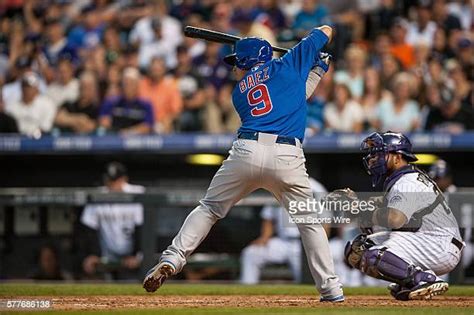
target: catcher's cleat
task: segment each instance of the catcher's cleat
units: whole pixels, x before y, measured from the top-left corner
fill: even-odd
[[[161,287],[166,279],[175,273],[175,267],[171,263],[165,262],[161,262],[148,271],[146,276],[143,282],[143,288],[148,292],[154,292]]]
[[[337,303],[344,302],[345,300],[344,295],[340,294],[342,295],[334,296],[326,296],[328,297],[321,296],[320,298],[320,302],[328,302]]]
[[[416,286],[409,291],[408,298],[410,300],[428,300],[435,296],[440,295],[446,292],[449,288],[449,284],[442,280],[438,280],[435,282],[429,283],[425,282]]]
[[[390,290],[390,293],[396,300],[405,301],[409,300],[409,294],[411,291],[410,289],[403,287],[396,283],[392,283],[388,285],[387,289]]]

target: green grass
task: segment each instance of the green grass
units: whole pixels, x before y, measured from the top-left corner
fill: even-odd
[[[135,284],[87,284],[83,283],[73,284],[49,284],[27,283],[2,283],[0,286],[0,296],[68,296],[101,295],[143,295],[150,294],[145,292],[139,283]],[[164,286],[159,290],[157,294],[164,295],[292,295],[296,296],[307,295],[316,295],[317,293],[313,285],[262,285],[248,286],[232,284],[175,284],[171,283]],[[345,288],[344,290],[346,295],[387,295],[388,291],[383,287],[362,287],[360,288]],[[474,286],[451,286],[447,295],[466,296],[474,296]]]

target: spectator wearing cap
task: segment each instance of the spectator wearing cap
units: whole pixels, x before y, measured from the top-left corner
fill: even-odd
[[[23,77],[21,81],[21,89],[22,93],[21,100],[13,103],[7,108],[7,113],[14,117],[18,125],[20,133],[33,137],[40,137],[42,133],[47,132],[51,130],[56,112],[56,108],[52,100],[46,96],[39,93],[40,78],[33,72],[28,72]]]
[[[151,61],[153,57],[158,57],[166,61],[166,68],[170,69],[175,67],[177,62],[176,57],[176,46],[172,45],[169,45],[163,37],[162,32],[161,20],[156,17],[151,20],[151,26],[154,32],[154,36],[152,42],[142,43],[139,47],[139,64],[141,69],[145,69],[149,66]]]
[[[402,64],[403,68],[408,69],[412,67],[415,62],[414,49],[412,45],[407,42],[407,32],[409,28],[408,21],[402,18],[397,18],[394,23],[391,29],[392,44],[390,49],[392,54]]]
[[[421,44],[429,46],[427,47],[432,47],[433,43],[434,34],[437,28],[436,23],[431,20],[431,0],[418,0],[416,7],[416,20],[410,23],[408,27],[407,36],[406,40],[408,44],[415,46]]]
[[[413,77],[409,74],[405,72],[401,72],[396,75],[392,83],[391,90],[393,98],[385,98],[378,104],[377,113],[377,120],[375,124],[378,130],[390,130],[398,132],[408,132],[417,130],[419,128],[420,120],[420,113],[418,103],[411,98],[414,81]]]
[[[97,80],[93,72],[85,72],[80,76],[79,83],[79,96],[77,100],[64,103],[59,109],[55,119],[55,125],[62,133],[92,133],[97,127],[97,121],[99,110],[100,101],[99,97]]]
[[[124,134],[146,134],[152,131],[154,124],[154,118],[152,106],[150,102],[139,97],[139,92],[140,72],[135,68],[129,67],[124,70],[121,84],[122,94],[116,98],[108,99],[101,105],[99,117],[99,125],[107,130]]]
[[[318,26],[326,24],[330,24],[329,12],[326,7],[320,4],[318,0],[304,0],[302,6],[301,10],[296,14],[294,21],[291,27],[293,31],[297,38],[303,38],[307,32]]]
[[[426,121],[425,130],[438,131],[458,134],[468,130],[474,130],[474,112],[472,107],[462,106],[461,100],[454,90],[446,86],[441,89],[441,106],[431,108]]]
[[[178,117],[182,110],[183,103],[177,81],[174,77],[166,74],[166,67],[165,62],[162,58],[154,57],[151,61],[147,76],[140,80],[139,89],[139,93],[140,97],[150,100],[153,107],[155,122],[154,130],[158,132],[167,133],[173,132],[173,121]]]
[[[46,95],[50,97],[58,108],[62,106],[66,102],[72,103],[77,101],[79,94],[79,81],[74,75],[74,66],[69,58],[61,58],[58,62],[56,69],[56,76],[55,81],[48,85],[46,92]]]
[[[22,90],[21,85],[22,79],[25,73],[32,72],[32,60],[27,56],[20,56],[15,62],[15,66],[10,70],[16,74],[16,80],[5,84],[2,89],[2,95],[5,105],[6,110],[12,104],[21,101],[22,94]],[[47,86],[43,79],[40,78],[39,87],[39,91],[43,94],[46,90]]]
[[[65,36],[65,30],[59,19],[50,19],[46,21],[46,36],[47,42],[43,49],[43,52],[50,65],[56,65],[60,58],[69,58],[72,62],[76,63],[80,60],[77,51],[77,46],[70,42],[68,40]]]
[[[100,204],[87,204],[81,215],[80,221],[91,240],[85,250],[86,254],[82,264],[83,271],[87,277],[93,277],[100,273],[107,279],[134,279],[141,263],[142,257],[140,244],[141,230],[143,223],[143,205],[136,203],[102,203]],[[140,194],[146,190],[143,186],[129,184],[129,180],[126,167],[122,164],[117,162],[112,162],[107,165],[103,176],[105,186],[100,189],[105,193],[125,193]]]
[[[334,86],[332,98],[331,102],[326,105],[324,109],[324,116],[326,127],[330,130],[338,132],[361,132],[363,128],[364,114],[363,110],[360,104],[353,99],[349,87],[344,83],[340,82],[336,82]]]

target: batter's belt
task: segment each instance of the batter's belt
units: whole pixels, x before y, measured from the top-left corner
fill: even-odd
[[[293,137],[281,136],[279,135],[276,140],[275,143],[283,144],[287,144],[297,146],[298,141]],[[238,139],[254,140],[258,141],[259,136],[259,132],[240,132],[238,135]]]

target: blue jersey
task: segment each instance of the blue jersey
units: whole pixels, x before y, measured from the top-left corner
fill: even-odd
[[[306,83],[308,75],[315,63],[321,49],[327,43],[328,38],[322,31],[315,29],[305,38],[282,57],[255,67],[248,71],[242,80],[238,82],[232,93],[232,100],[242,122],[239,132],[261,132],[297,138],[302,142],[306,124]]]

